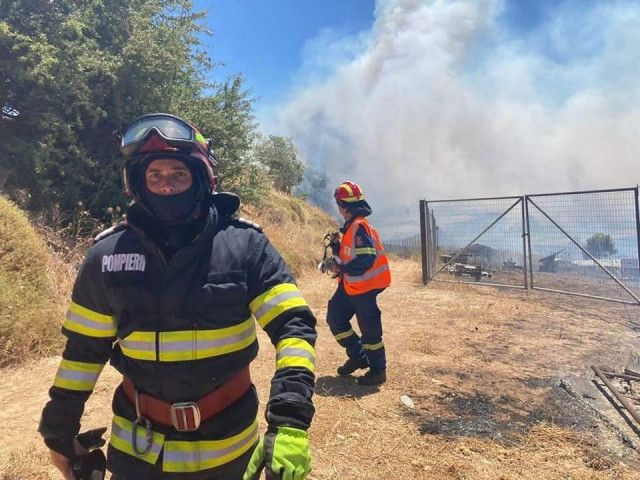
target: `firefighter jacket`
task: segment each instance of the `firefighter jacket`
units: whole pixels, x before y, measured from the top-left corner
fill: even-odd
[[[76,279],[71,304],[62,328],[67,341],[50,394],[51,399],[42,413],[40,430],[48,446],[63,453],[79,430],[85,403],[107,361],[132,381],[137,390],[170,403],[195,401],[223,384],[230,376],[249,365],[257,354],[256,323],[266,332],[275,348],[275,370],[266,411],[269,427],[286,425],[304,429],[309,427],[313,415],[315,319],[282,258],[258,227],[231,215],[236,211],[226,211],[215,201],[220,194],[216,194],[205,227],[192,243],[180,249],[168,260],[129,215],[129,224],[99,241],[91,247]],[[109,449],[109,470],[145,479],[159,472],[187,474],[224,466],[248,452],[258,439],[257,415],[258,399],[253,385],[241,398],[221,412],[206,420],[194,432],[180,432],[168,426],[152,423],[148,452],[139,454],[147,445],[144,424],[135,429],[136,411],[119,386],[113,396],[113,420]]]
[[[383,289],[389,286],[391,280],[388,259],[384,251],[377,232],[364,217],[355,217],[348,224],[340,243],[339,257],[342,262],[340,279],[348,295],[358,295],[377,289]],[[350,266],[359,262],[367,265],[366,272],[354,271]]]

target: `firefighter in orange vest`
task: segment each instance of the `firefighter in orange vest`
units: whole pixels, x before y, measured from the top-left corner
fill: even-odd
[[[386,357],[382,335],[381,312],[377,304],[377,296],[390,285],[390,272],[387,257],[380,242],[378,234],[365,218],[372,213],[372,209],[364,198],[361,188],[356,184],[348,181],[343,183],[335,190],[334,195],[340,213],[346,222],[340,230],[343,235],[341,240],[336,236],[331,244],[337,264],[332,270],[338,275],[338,288],[328,303],[327,320],[332,333],[339,344],[345,348],[348,358],[346,362],[336,370],[339,375],[349,375],[359,369],[370,368],[364,375],[357,378],[358,385],[380,385],[386,381]],[[361,333],[360,338],[352,328],[350,322],[355,313]]]

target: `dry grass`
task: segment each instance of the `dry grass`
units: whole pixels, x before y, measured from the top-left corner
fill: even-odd
[[[278,250],[296,276],[314,269],[324,253],[322,239],[328,231],[336,231],[339,227],[338,223],[321,209],[310,205],[303,200],[273,191],[264,201],[262,207],[244,206],[241,214],[261,225],[273,244]]]
[[[66,264],[49,250],[42,238],[35,232],[26,216],[12,203],[0,195],[0,366],[21,361],[36,356],[49,355],[60,348],[59,321],[64,313],[71,284],[71,273]]]
[[[75,235],[63,237],[60,232],[38,223],[32,226],[26,216],[13,204],[0,196],[0,366],[18,363],[26,360],[49,355],[60,351],[63,339],[59,332],[69,300],[76,272],[90,243],[90,238],[81,238]],[[323,211],[299,199],[271,191],[259,209],[251,206],[243,207],[242,215],[262,225],[264,229],[296,275],[312,270],[322,256],[322,239],[326,231],[337,229],[337,223]],[[67,237],[76,239],[70,242]]]
[[[351,378],[335,377],[335,367],[345,361],[342,349],[337,346],[326,324],[326,305],[336,283],[312,268],[322,252],[321,236],[338,226],[329,218],[289,197],[275,197],[259,209],[244,207],[243,215],[260,224],[297,273],[299,285],[318,319],[316,414],[310,433],[314,468],[308,480],[350,479],[437,480],[595,480],[640,479],[638,454],[611,438],[609,428],[557,388],[558,380],[584,375],[592,363],[620,364],[637,343],[637,311],[624,306],[537,292],[524,292],[465,285],[435,283],[426,288],[421,285],[420,262],[398,259],[392,261],[393,286],[380,296],[389,362],[389,381],[379,389],[356,386]],[[35,431],[59,358],[50,357],[0,370],[0,480],[52,479],[59,478],[47,461],[46,450]],[[87,405],[82,429],[110,425],[110,398],[120,379],[115,370],[107,367]],[[263,405],[267,401],[275,354],[265,333],[258,332],[262,349],[251,370]],[[399,399],[407,394],[416,406],[410,410]]]
[[[619,318],[624,309],[602,302],[567,304],[561,296],[540,295],[461,285],[438,284],[425,288],[420,283],[419,263],[396,259],[392,264],[393,286],[380,296],[389,360],[389,381],[379,389],[358,387],[351,378],[335,377],[335,367],[345,359],[325,323],[326,303],[336,285],[318,272],[303,274],[298,282],[318,319],[316,414],[310,433],[314,469],[308,480],[351,479],[436,480],[591,480],[638,479],[638,455],[629,448],[609,445],[606,440],[607,428],[583,410],[572,411],[555,386],[558,379],[586,370],[591,361],[607,359],[615,364],[637,335],[623,324],[603,321]],[[0,480],[59,479],[45,464],[46,456],[36,432],[38,418],[59,359],[51,358],[0,371]],[[89,402],[83,420],[83,429],[110,424],[110,397],[120,378],[113,368],[106,368]],[[275,354],[265,333],[259,332],[261,351],[251,369],[263,405],[267,401]],[[406,408],[399,399],[401,395],[411,396],[416,408]]]

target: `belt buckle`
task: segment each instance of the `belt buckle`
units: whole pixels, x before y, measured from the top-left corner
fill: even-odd
[[[183,402],[181,403],[176,403],[171,405],[171,418],[173,426],[177,431],[184,432],[189,432],[197,430],[199,428],[201,421],[201,416],[200,411],[196,403],[192,402]],[[192,420],[193,426],[189,425]]]

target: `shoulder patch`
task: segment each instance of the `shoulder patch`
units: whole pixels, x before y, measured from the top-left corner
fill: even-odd
[[[260,232],[264,231],[263,230],[261,226],[251,221],[241,217],[232,217],[231,219],[232,223],[238,226],[250,227]]]
[[[93,240],[94,244],[113,234],[122,231],[128,227],[127,221],[123,221],[103,231],[96,236]]]

